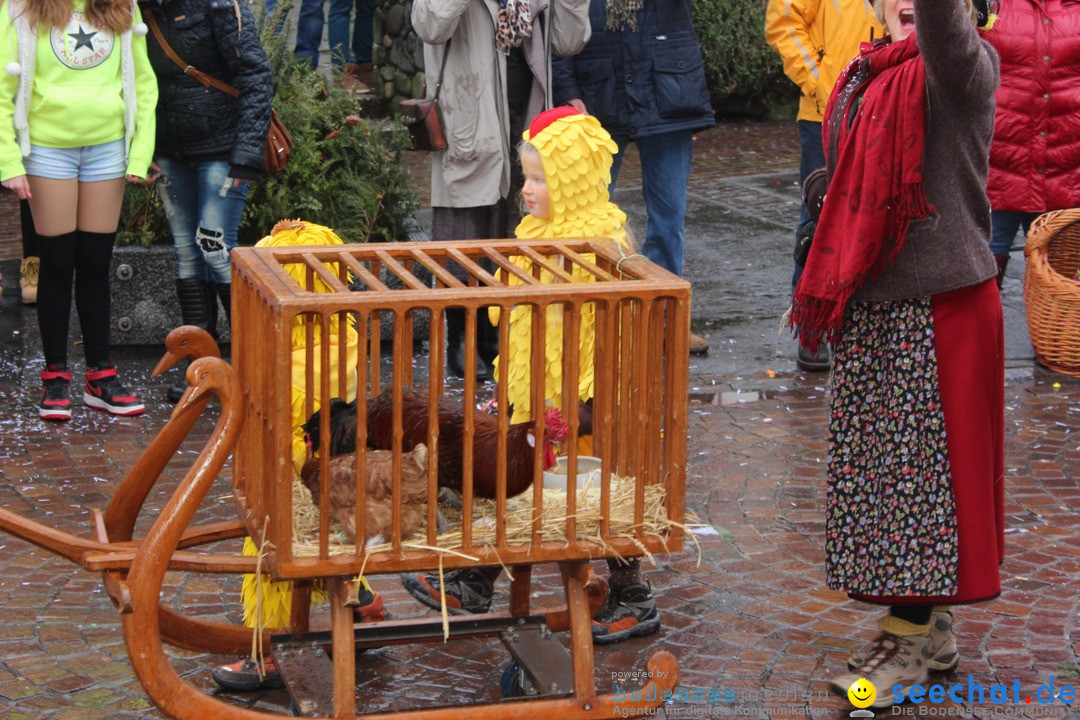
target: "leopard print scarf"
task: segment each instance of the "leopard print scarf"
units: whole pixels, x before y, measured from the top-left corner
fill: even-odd
[[[497,47],[504,53],[509,53],[512,48],[519,47],[523,44],[524,39],[530,37],[532,28],[532,19],[530,7],[530,0],[499,0],[499,9],[496,36]]]
[[[631,32],[637,32],[637,21],[636,14],[643,8],[644,0],[607,0],[607,17],[605,30],[613,32],[627,30]]]

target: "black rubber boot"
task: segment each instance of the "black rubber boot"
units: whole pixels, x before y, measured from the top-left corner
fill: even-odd
[[[180,307],[182,323],[186,325],[192,325],[205,328],[207,323],[206,281],[195,278],[183,278],[177,280],[177,294]],[[166,389],[168,402],[177,403],[187,388],[185,375],[189,360],[184,360],[180,366],[180,378]]]
[[[499,327],[490,323],[486,308],[480,310],[477,319],[477,347],[478,359],[477,376],[480,377],[482,372],[494,380],[495,375],[494,368],[494,362],[499,353]]]
[[[219,339],[219,335],[217,330],[218,318],[216,283],[208,281],[203,281],[203,295],[206,311],[205,321],[202,326],[210,333],[216,343]]]
[[[231,331],[231,284],[227,284],[215,283],[215,287],[217,298],[220,302],[224,312]]]
[[[463,378],[465,373],[464,367],[465,353],[465,308],[446,308],[445,315],[447,344],[446,355],[446,372],[449,377]]]

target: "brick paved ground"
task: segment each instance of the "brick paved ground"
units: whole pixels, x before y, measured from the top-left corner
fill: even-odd
[[[658,558],[660,566],[647,569],[664,616],[661,634],[597,650],[598,686],[608,689],[619,672],[640,671],[652,651],[667,648],[679,658],[684,689],[721,692],[735,700],[715,705],[688,701],[668,707],[666,718],[694,717],[706,710],[729,717],[781,718],[813,712],[820,717],[845,717],[852,706],[825,693],[828,677],[840,671],[850,650],[872,634],[876,612],[823,588],[823,489],[828,393],[825,377],[793,374],[773,378],[693,377],[686,506],[718,534],[697,536],[701,548]],[[941,682],[1019,683],[1028,698],[1044,683],[1080,685],[1080,678],[1067,679],[1061,665],[1080,665],[1080,637],[1076,622],[1080,592],[1080,381],[1027,365],[1010,369],[1007,387],[1007,558],[1001,599],[956,612],[961,666]],[[119,631],[119,619],[96,577],[27,544],[0,533],[0,718],[161,718],[133,676]],[[77,533],[90,533],[89,507],[104,506],[116,484],[168,417],[169,407],[158,401],[164,387],[145,377],[155,358],[151,352],[132,352],[126,368],[133,386],[147,389],[148,415],[137,419],[115,419],[79,408],[71,424],[50,427],[28,416],[39,358],[34,331],[9,298],[0,318],[0,506]],[[366,711],[495,699],[506,653],[497,642],[464,641],[443,645],[407,646],[368,651],[359,661],[358,698]],[[745,177],[792,171],[794,133],[789,124],[726,125],[698,137],[692,192],[791,227],[789,196]],[[237,580],[177,574],[168,576],[166,600],[199,615],[237,622]],[[209,432],[204,423],[187,443],[149,502],[158,509]],[[431,615],[407,596],[394,576],[374,579],[396,616]],[[224,659],[176,652],[174,667],[200,688],[213,691],[207,665]],[[953,710],[974,718],[1039,717],[1030,705],[1005,707],[975,705]],[[212,490],[206,519],[232,516],[225,477]],[[287,697],[278,691],[229,700],[286,713]],[[537,607],[555,603],[555,577],[547,568],[534,581]],[[634,162],[628,157],[626,181],[634,181]],[[506,586],[501,583],[496,603],[505,606]],[[1066,716],[1060,701],[1050,717]]]

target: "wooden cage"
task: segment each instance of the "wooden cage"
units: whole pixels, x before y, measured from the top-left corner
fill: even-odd
[[[473,565],[519,565],[679,550],[683,539],[690,286],[637,254],[626,256],[615,244],[603,239],[517,241],[444,242],[306,247],[238,248],[233,252],[233,363],[244,385],[246,419],[235,451],[233,475],[239,512],[253,538],[266,550],[266,570],[279,579],[310,579],[364,573],[375,574],[437,568]],[[425,534],[405,538],[396,515],[386,545],[370,552],[361,541],[342,546],[328,517],[326,460],[320,459],[321,500],[314,552],[297,552],[294,525],[294,482],[305,451],[296,422],[336,399],[374,398],[385,391],[393,401],[393,510],[401,510],[403,400],[408,390],[432,398],[444,397],[451,384],[460,398],[463,439],[459,448],[439,443],[438,409],[427,404],[428,499],[437,497],[438,453],[461,452],[463,509],[456,544],[445,548],[436,532],[434,500],[427,503]],[[500,357],[506,357],[510,310],[524,307],[531,311],[531,408],[544,407],[545,318],[551,308],[561,309],[563,393],[557,400],[573,438],[579,427],[577,391],[582,365],[578,337],[584,313],[595,320],[592,454],[602,459],[597,526],[587,538],[578,530],[577,443],[563,443],[568,469],[565,513],[554,521],[543,516],[543,413],[533,413],[532,486],[522,494],[534,506],[527,541],[508,541],[505,526],[509,413],[497,413],[498,437],[474,449],[472,408],[492,399],[496,408],[509,408],[505,382],[485,386],[475,380],[475,322],[488,322],[490,307],[498,310]],[[498,472],[493,534],[482,542],[474,534],[473,474],[476,452],[496,453]],[[466,308],[466,380],[446,383],[444,309]],[[609,520],[615,477],[634,482],[631,532],[613,533]],[[368,435],[366,402],[356,402],[357,484],[361,485]],[[650,530],[645,521],[647,488],[662,485],[664,531]],[[356,497],[357,538],[364,538],[364,491]],[[415,353],[417,327],[429,326],[428,353]],[[318,457],[326,457],[328,421],[324,416]],[[562,540],[544,539],[552,521],[562,526]]]

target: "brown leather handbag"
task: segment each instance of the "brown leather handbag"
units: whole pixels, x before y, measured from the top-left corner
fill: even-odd
[[[271,116],[263,158],[263,173],[268,175],[277,173],[284,169],[291,153],[293,138],[273,108],[271,108]],[[200,71],[182,60],[166,41],[152,13],[147,12],[144,18],[162,49],[173,62],[183,69],[185,73],[197,80],[206,87],[213,87],[234,97],[239,97],[239,90]]]
[[[420,151],[436,151],[445,149],[448,145],[440,106],[438,100],[445,69],[450,43],[449,39],[444,46],[444,53],[434,97],[429,99],[411,99],[402,101],[399,106],[398,113],[404,120],[412,142],[410,149]]]

